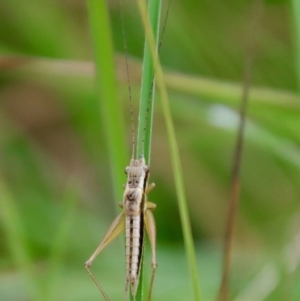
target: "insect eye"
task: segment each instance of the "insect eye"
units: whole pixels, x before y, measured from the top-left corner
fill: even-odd
[[[128,180],[128,184],[131,185],[132,183],[131,179],[129,182]]]
[[[125,173],[127,176],[129,169],[129,167],[126,167],[125,169]]]

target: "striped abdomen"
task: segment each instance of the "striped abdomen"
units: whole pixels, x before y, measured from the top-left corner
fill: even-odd
[[[126,278],[126,286],[131,283],[132,290],[136,290],[139,275],[140,263],[142,251],[143,243],[143,237],[144,225],[143,214],[138,215],[128,216],[126,218]]]

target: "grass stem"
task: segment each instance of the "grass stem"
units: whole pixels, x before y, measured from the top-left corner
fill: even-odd
[[[137,157],[144,157],[148,165],[150,165],[151,151],[151,144],[152,128],[153,114],[155,90],[155,83],[154,81],[155,71],[152,58],[151,53],[147,39],[145,37],[144,52],[142,74],[142,80],[140,98],[140,106],[138,127],[137,146]],[[153,34],[158,46],[161,4],[161,0],[150,0],[148,3],[148,8],[147,12]],[[136,298],[136,301],[143,301],[143,255],[142,257],[139,285]],[[156,48],[155,52],[157,53],[158,49]]]
[[[154,64],[154,68],[156,76],[156,82],[160,92],[163,112],[165,119],[167,130],[170,148],[171,160],[173,168],[176,191],[178,198],[179,208],[183,231],[185,245],[189,267],[191,280],[194,294],[194,299],[198,301],[201,299],[195,252],[194,245],[192,237],[189,217],[184,187],[181,164],[180,160],[178,147],[172,118],[170,109],[168,96],[163,76],[163,72],[157,54],[155,43],[155,38],[151,29],[150,22],[147,13],[146,5],[144,0],[136,0],[144,26],[146,37],[149,45],[152,58]]]
[[[239,205],[240,191],[240,175],[244,142],[244,136],[246,121],[247,110],[249,99],[249,95],[251,83],[252,71],[256,47],[256,39],[257,27],[260,20],[262,9],[262,0],[256,0],[253,5],[253,14],[248,35],[249,37],[249,43],[247,49],[242,93],[240,109],[240,118],[237,136],[237,139],[234,152],[234,156],[232,169],[230,193],[229,204],[227,219],[227,223],[225,229],[225,242],[223,258],[223,266],[222,277],[218,299],[220,301],[228,301],[230,298],[230,274],[233,248],[233,244],[236,225],[236,217]]]
[[[151,142],[153,111],[154,106],[155,84],[154,80],[155,72],[153,62],[149,46],[147,39],[145,39],[144,52],[143,64],[142,73],[142,79],[140,99],[139,124],[138,125],[137,152],[137,157],[144,155],[146,161],[150,166]],[[161,4],[161,0],[150,0],[148,4],[148,13],[149,19],[154,37],[156,41],[156,45],[158,45]],[[158,50],[156,46],[156,54]]]
[[[96,84],[97,90],[100,100],[102,114],[103,124],[106,136],[107,146],[109,154],[115,193],[115,199],[120,201],[123,193],[122,187],[124,180],[124,169],[128,161],[128,154],[126,150],[124,123],[120,109],[121,105],[118,100],[117,95],[118,90],[115,73],[114,56],[108,10],[106,6],[106,1],[87,0],[89,21],[93,45],[96,70]]]

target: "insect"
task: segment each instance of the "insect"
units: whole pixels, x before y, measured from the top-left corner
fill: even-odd
[[[156,228],[153,214],[152,213],[156,206],[155,204],[147,201],[147,194],[155,187],[154,183],[147,185],[147,181],[149,176],[149,168],[146,164],[144,158],[136,159],[132,158],[129,166],[126,167],[125,172],[127,175],[127,181],[123,197],[123,202],[119,204],[123,211],[114,221],[108,230],[103,239],[95,251],[85,264],[86,269],[96,284],[103,296],[105,300],[110,301],[100,284],[90,270],[90,266],[98,254],[115,238],[124,230],[126,231],[125,235],[126,255],[126,275],[125,294],[127,294],[129,287],[134,300],[137,292],[141,266],[141,258],[143,249],[144,233],[145,227],[148,234],[151,246],[152,256],[152,273],[147,301],[151,299],[151,295],[157,263],[156,258]]]
[[[129,165],[125,169],[127,180],[123,197],[123,201],[118,205],[123,209],[122,213],[118,215],[108,230],[100,244],[91,256],[85,263],[85,268],[97,286],[106,301],[110,300],[100,284],[90,270],[91,265],[99,253],[123,231],[125,230],[125,242],[126,272],[125,295],[132,294],[134,301],[136,298],[141,269],[141,262],[143,250],[145,229],[147,232],[151,246],[152,258],[151,262],[152,270],[147,301],[151,301],[151,295],[157,266],[156,255],[156,227],[154,217],[152,211],[156,208],[156,204],[147,201],[147,195],[155,186],[154,182],[148,185],[150,170],[147,165],[143,155],[136,159],[134,157],[134,151],[135,147],[131,94],[128,65],[126,40],[124,27],[121,0],[119,2],[123,27],[123,39],[125,54],[128,81],[132,132],[132,157]],[[170,4],[169,0],[167,11],[162,29],[158,51],[159,51],[168,15]],[[147,109],[146,119],[147,121],[151,96],[154,84],[154,75],[153,75]],[[143,138],[143,145],[145,141],[145,129],[144,127]]]

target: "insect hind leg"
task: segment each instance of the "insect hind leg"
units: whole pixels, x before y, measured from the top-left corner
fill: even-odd
[[[152,255],[152,260],[151,264],[152,268],[152,273],[150,282],[148,295],[147,300],[148,301],[152,300],[151,299],[152,290],[156,271],[157,266],[156,255],[156,227],[154,218],[153,214],[151,210],[155,209],[156,205],[154,203],[148,202],[147,203],[147,208],[145,215],[145,223],[150,242]]]
[[[99,282],[96,278],[91,271],[89,267],[90,267],[90,264],[86,263],[85,266],[85,268],[92,279],[96,285],[103,296],[105,300],[106,301],[110,301],[110,300],[105,292]]]
[[[99,253],[111,242],[124,230],[125,226],[125,216],[123,211],[114,221],[108,230],[103,239],[97,248],[91,256],[85,263],[85,268],[88,273],[98,288],[105,300],[106,301],[110,301],[110,300],[97,279],[96,278],[91,271],[90,268],[93,262]]]

